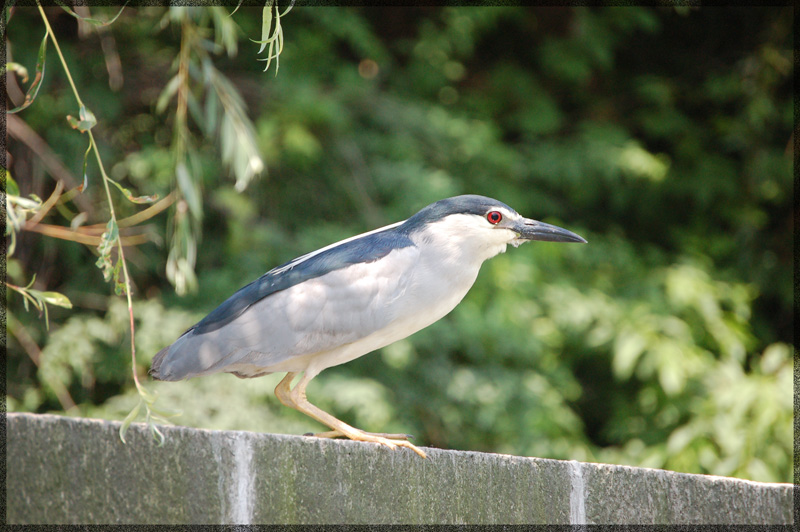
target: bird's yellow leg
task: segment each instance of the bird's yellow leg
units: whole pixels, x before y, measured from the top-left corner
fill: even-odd
[[[403,447],[411,449],[425,459],[427,454],[406,440],[407,435],[384,435],[368,433],[355,428],[345,423],[310,403],[307,399],[305,389],[311,379],[305,374],[294,388],[290,389],[291,382],[297,374],[289,373],[277,386],[275,392],[279,400],[285,405],[295,409],[331,428],[333,432],[320,433],[319,437],[335,437],[342,436],[353,440],[379,443],[387,446],[392,449]],[[391,438],[385,436],[400,436],[400,438]]]
[[[274,391],[276,396],[282,404],[293,409],[297,409],[297,406],[292,402],[291,395],[291,383],[297,374],[297,373],[290,372],[279,382]]]

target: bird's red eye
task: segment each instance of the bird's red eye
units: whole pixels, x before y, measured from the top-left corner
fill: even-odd
[[[502,219],[502,215],[500,212],[496,211],[491,211],[486,216],[488,221],[492,224],[498,224]]]

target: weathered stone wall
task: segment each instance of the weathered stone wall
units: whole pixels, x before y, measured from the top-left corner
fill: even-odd
[[[7,414],[7,523],[174,523],[197,524],[232,523],[542,523],[785,524],[793,522],[793,486],[648,469],[469,452],[429,449],[426,461],[407,450],[394,451],[372,444],[281,435],[199,430],[164,426],[166,444],[158,448],[145,425],[134,424],[127,434],[128,444],[122,444],[118,436],[119,423],[45,415]]]

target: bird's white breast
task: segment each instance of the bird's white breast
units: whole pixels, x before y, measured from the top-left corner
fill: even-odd
[[[316,356],[308,362],[307,372],[318,372],[325,368],[344,363],[404,338],[436,322],[455,308],[472,286],[484,260],[505,250],[505,244],[476,250],[446,230],[423,232],[413,236],[418,254],[416,260],[401,273],[404,277],[403,290],[396,292],[392,298],[376,299],[373,311],[392,318],[386,326],[359,340]],[[392,253],[382,260],[392,265],[397,259]]]

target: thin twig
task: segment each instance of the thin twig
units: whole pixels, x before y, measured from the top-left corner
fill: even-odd
[[[102,240],[101,236],[96,236],[84,231],[74,231],[68,228],[62,226],[38,223],[40,224],[27,224],[23,226],[23,230],[34,232],[47,236],[69,241],[73,241],[82,244],[96,246],[100,245]],[[138,235],[120,236],[123,246],[132,246],[141,245],[151,241],[150,237],[146,234],[136,234]]]
[[[56,203],[61,195],[64,187],[62,182],[58,180],[54,191],[46,201],[26,223],[27,224],[35,225],[39,223]]]
[[[166,209],[174,203],[177,197],[177,193],[174,189],[165,197],[149,207],[129,217],[122,219],[117,222],[119,228],[135,226],[144,221],[151,218]],[[95,224],[82,227],[88,230],[100,229],[101,234],[105,229],[105,224]]]
[[[142,391],[136,370],[135,335],[134,320],[130,278],[124,255],[124,251],[121,236],[117,233],[117,246],[124,276],[125,289],[130,319],[131,343],[132,370],[134,381],[138,391]],[[79,95],[68,67],[57,40],[42,7],[37,0],[37,5],[49,36],[55,47],[77,102],[81,107],[85,107]],[[106,173],[95,139],[90,129],[86,131],[89,137],[92,149],[96,156],[108,202],[111,219],[116,223],[117,218],[108,182],[109,178]]]

